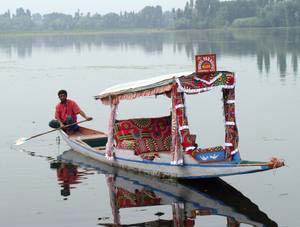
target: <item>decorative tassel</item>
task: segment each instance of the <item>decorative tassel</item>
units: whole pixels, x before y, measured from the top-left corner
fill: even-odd
[[[272,157],[270,161],[268,166],[272,168],[277,168],[281,167],[285,165],[284,160],[276,158],[277,157]]]

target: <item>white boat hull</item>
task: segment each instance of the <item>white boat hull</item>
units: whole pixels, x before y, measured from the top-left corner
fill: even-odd
[[[161,177],[182,178],[192,179],[197,178],[209,178],[233,175],[252,173],[272,169],[272,168],[266,165],[243,165],[232,162],[220,162],[199,164],[187,155],[185,155],[184,165],[174,165],[170,163],[170,159],[164,157],[160,158],[156,158],[152,161],[142,159],[138,156],[123,150],[120,152],[115,152],[115,156],[113,160],[106,159],[105,150],[97,150],[77,139],[68,136],[65,132],[61,131],[61,134],[63,138],[72,149],[77,152],[106,164],[119,168]]]

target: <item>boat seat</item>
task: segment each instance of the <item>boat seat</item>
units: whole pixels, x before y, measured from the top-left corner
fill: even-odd
[[[101,150],[101,151],[106,149],[106,146],[100,146],[96,147],[92,147],[97,150]]]
[[[108,139],[106,138],[108,137],[87,137],[81,138],[81,141],[87,144],[91,147],[95,148],[96,147],[105,147]]]
[[[77,138],[75,137],[82,138],[93,138],[106,137],[108,136],[104,133],[100,131],[98,131],[91,129],[80,126],[78,131],[75,132],[65,131],[71,138]]]
[[[193,158],[199,162],[210,162],[223,161],[227,159],[227,156],[224,147],[220,146],[218,146],[216,147],[207,148],[201,149],[199,148],[192,151],[186,152],[186,154],[188,154],[192,156]]]
[[[134,150],[135,154],[138,155],[151,152],[170,151],[171,143],[171,116],[163,116],[165,117],[151,118],[144,118],[121,120],[116,120],[114,127],[114,138],[116,143],[116,147],[122,149],[127,149]]]

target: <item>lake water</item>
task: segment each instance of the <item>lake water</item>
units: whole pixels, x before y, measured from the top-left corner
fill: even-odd
[[[0,94],[2,129],[0,147],[0,202],[0,226],[94,226],[105,223],[113,223],[114,217],[111,207],[111,175],[103,174],[101,167],[82,161],[74,167],[66,167],[76,173],[69,183],[65,183],[58,168],[50,168],[50,163],[65,151],[69,149],[63,141],[59,142],[56,133],[49,134],[26,143],[20,147],[13,146],[15,140],[23,136],[28,137],[48,130],[48,121],[53,118],[58,89],[68,89],[70,99],[75,99],[88,115],[94,117],[94,121],[84,124],[106,132],[109,109],[92,98],[105,88],[116,84],[170,73],[194,70],[194,54],[212,52],[218,54],[217,66],[219,70],[234,71],[237,75],[236,98],[237,117],[240,139],[240,151],[243,159],[266,161],[273,157],[283,158],[288,166],[275,171],[221,178],[227,183],[198,181],[187,189],[185,185],[175,184],[139,177],[122,175],[115,178],[113,187],[122,187],[126,191],[136,192],[142,185],[152,187],[152,192],[163,201],[160,206],[151,206],[135,208],[126,208],[119,212],[124,224],[143,223],[156,219],[156,226],[174,226],[163,219],[172,220],[172,209],[191,204],[200,209],[195,220],[195,226],[225,226],[228,220],[246,221],[242,226],[252,226],[256,223],[261,223],[267,226],[300,226],[300,219],[298,210],[300,178],[298,161],[300,117],[300,88],[298,63],[300,54],[300,29],[272,29],[264,30],[206,31],[87,35],[27,36],[0,36]],[[188,113],[192,131],[197,134],[198,144],[202,147],[224,144],[224,125],[220,91],[213,91],[199,96],[188,97]],[[118,118],[145,116],[159,116],[169,113],[170,101],[162,98],[144,98],[131,102],[125,102],[120,105]],[[207,212],[214,215],[202,216],[200,206]],[[132,186],[135,177],[140,184]],[[174,194],[163,193],[174,190]],[[195,195],[187,198],[186,194]]]

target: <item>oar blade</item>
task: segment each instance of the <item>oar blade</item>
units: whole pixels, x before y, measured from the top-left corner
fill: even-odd
[[[90,121],[94,118],[88,118],[88,119],[81,121],[77,122],[67,125],[64,126],[59,128],[53,129],[49,131],[45,132],[32,136],[28,138],[23,137],[18,139],[15,143],[16,147],[17,146],[24,144],[27,141],[41,136],[58,130],[63,129],[64,129],[71,126],[76,124],[80,124],[87,121]]]
[[[28,139],[24,137],[21,137],[23,138],[18,138],[20,139],[16,140],[15,145],[18,146],[24,144]]]

